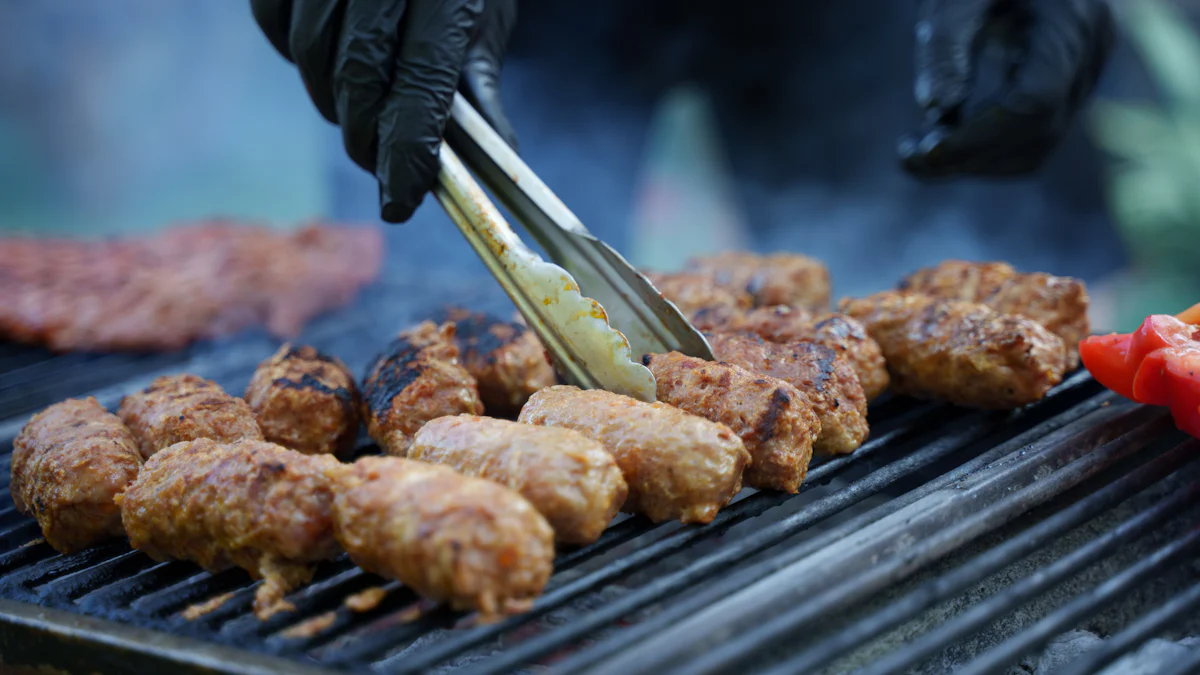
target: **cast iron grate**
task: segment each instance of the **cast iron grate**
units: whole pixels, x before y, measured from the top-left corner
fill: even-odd
[[[1150,553],[1116,569],[1096,585],[980,647],[959,663],[968,672],[1001,672],[1103,609],[1144,588],[1153,576],[1179,569],[1200,544],[1193,504],[1200,488],[1197,446],[1174,431],[1164,413],[1123,402],[1077,373],[1040,403],[1015,413],[982,413],[898,399],[872,409],[872,439],[855,454],[815,465],[799,496],[747,492],[708,526],[688,527],[625,517],[592,546],[561,552],[552,583],[530,613],[487,626],[471,626],[471,618],[420,601],[403,587],[361,572],[344,558],[322,566],[314,582],[292,594],[297,611],[259,623],[250,612],[253,583],[239,570],[211,575],[183,562],[156,563],[119,541],[66,557],[38,542],[39,530],[10,506],[0,511],[0,607],[0,651],[5,659],[76,667],[197,672],[270,672],[286,669],[407,673],[442,670],[499,674],[547,664],[553,672],[812,672],[858,668],[878,674],[929,666],[1019,607],[1139,540],[1151,538]],[[866,657],[854,655],[989,577],[1114,513],[1122,516],[1066,553],[910,639]],[[192,353],[183,364],[158,363],[131,373],[97,394],[109,407],[159,369],[188,369],[240,392],[255,365],[274,345],[262,338]],[[1071,671],[1092,672],[1192,616],[1200,602],[1200,583],[1193,582],[1127,625]],[[370,356],[362,335],[381,343],[385,336],[361,319],[314,332],[313,342],[360,363]],[[67,395],[54,387],[90,361],[60,357],[0,377],[58,398]],[[28,404],[0,410],[1,503],[8,504],[7,469],[12,437],[27,416]],[[367,612],[351,611],[344,598],[379,585],[388,591],[382,603]],[[224,602],[197,618],[182,617],[187,608],[218,598]],[[1157,489],[1162,497],[1144,505],[1138,500]]]

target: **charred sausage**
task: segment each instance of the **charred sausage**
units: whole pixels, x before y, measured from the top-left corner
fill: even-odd
[[[337,538],[355,563],[368,572],[399,580],[427,598],[449,602],[453,608],[478,610],[487,618],[525,610],[543,589],[553,570],[554,536],[551,527],[529,502],[512,490],[490,481],[462,475],[448,467],[392,457],[362,457],[341,476],[334,505],[334,522]]]
[[[929,295],[946,300],[957,300],[981,303],[1001,313],[1019,315],[1033,320],[1061,338],[1067,351],[1067,369],[1077,368],[1079,361],[1077,345],[1091,333],[1088,314],[1089,300],[1085,284],[1079,279],[1055,276],[1043,273],[1019,273],[1012,266],[1002,262],[971,262],[949,259],[934,267],[919,270],[903,280],[899,286],[901,290]]]
[[[437,325],[427,321],[400,334],[368,367],[363,386],[363,415],[370,437],[376,441],[386,453],[401,457],[406,456],[413,437],[426,422],[443,416],[462,414],[480,414],[484,412],[475,380],[460,364],[458,349],[453,342],[454,324]]]
[[[734,309],[747,309],[753,305],[753,297],[743,289],[719,283],[713,274],[693,272],[675,272],[673,273],[647,273],[647,277],[659,292],[668,300],[675,304],[682,314],[687,315],[704,308],[715,307],[722,307]]]
[[[622,510],[644,515],[654,522],[678,519],[685,523],[706,523],[741,490],[743,470],[750,458],[740,440],[729,428],[689,414],[663,403],[645,403],[632,398],[600,390],[581,390],[572,386],[553,386],[533,395],[520,413],[520,422],[572,429],[596,440],[612,454],[623,473],[630,492]]]
[[[455,327],[454,340],[460,352],[460,359],[464,367],[477,381],[481,400],[489,415],[509,417],[517,415],[529,396],[541,389],[556,384],[556,375],[536,334],[520,323],[506,321],[481,313],[452,308],[444,313],[440,319],[453,322]]]
[[[887,291],[861,299],[844,299],[840,310],[862,321],[882,349],[888,365],[893,391],[917,398],[941,400],[959,406],[988,409],[1009,409],[1040,400],[1049,389],[1061,381],[1066,367],[1066,353],[1061,339],[1031,319],[999,313],[984,305],[960,301],[942,301],[929,296]]]
[[[266,440],[306,454],[332,454],[345,456],[353,450],[358,433],[360,397],[352,375],[341,361],[323,354],[309,346],[285,346],[258,366],[248,386],[244,396],[254,413]]]
[[[645,355],[642,362],[656,375],[658,400],[675,406],[687,412],[725,425],[740,437],[752,459],[745,473],[745,482],[750,487],[796,493],[806,474],[814,443],[821,430],[820,421],[796,388],[784,381],[752,373],[731,364],[709,362],[675,352],[664,354]]]
[[[742,311],[714,308],[698,311],[691,320],[699,330],[713,332],[734,332],[755,334],[767,341],[780,343],[811,342],[824,345],[845,356],[853,367],[868,401],[873,400],[886,391],[889,381],[886,363],[878,343],[870,337],[862,323],[843,314],[832,314],[816,317],[805,310],[776,306]]]
[[[830,303],[830,278],[827,268],[818,260],[799,254],[781,253],[762,255],[745,252],[727,252],[711,256],[693,258],[686,265],[686,269],[715,275],[716,282],[727,287],[746,290],[752,295],[756,306],[783,305],[821,312],[827,311]]]
[[[263,436],[252,410],[245,400],[229,395],[217,384],[194,375],[182,374],[159,377],[143,391],[125,397],[119,407],[117,414],[138,440],[143,458],[147,459],[156,452],[177,443],[205,438],[221,442],[231,442],[243,439],[262,440]]]
[[[535,426],[485,417],[461,415],[438,418],[428,423],[418,432],[408,455],[411,459],[448,466],[465,475],[488,479],[515,490],[530,502],[549,522],[560,542],[585,545],[597,539],[624,503],[628,488],[616,461],[598,442],[570,429]]]
[[[305,455],[265,441],[244,440],[226,444],[207,439],[178,443],[153,455],[123,495],[118,497],[124,526],[133,547],[160,561],[178,559],[194,562],[212,573],[236,566],[265,581],[256,592],[254,610],[260,620],[291,608],[282,598],[292,588],[311,579],[314,563],[334,557],[339,550],[334,536],[331,512],[333,480],[345,467],[330,455]]]
[[[754,335],[719,333],[706,336],[718,360],[740,367],[750,372],[779,379],[793,385],[820,420],[820,433],[812,447],[819,454],[847,454],[859,447],[868,436],[867,401],[857,376],[848,361],[834,350],[816,343],[800,342],[785,344],[767,342]]]
[[[70,399],[54,405],[33,416],[14,440],[11,462],[11,493],[17,512],[34,515],[48,544],[62,554],[73,553],[110,538],[124,536],[120,512],[114,501],[138,475],[142,462],[134,437],[120,419],[108,412],[92,396],[85,399]]]

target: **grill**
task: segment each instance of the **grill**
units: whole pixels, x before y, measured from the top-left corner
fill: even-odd
[[[872,439],[851,456],[814,464],[799,496],[745,492],[709,525],[687,527],[622,517],[593,545],[560,552],[552,582],[531,612],[487,626],[423,601],[404,588],[360,571],[344,558],[321,566],[314,582],[291,595],[298,610],[260,623],[251,614],[253,582],[240,570],[211,575],[183,562],[156,563],[119,541],[66,557],[41,542],[34,522],[16,513],[7,496],[10,443],[32,411],[64,397],[91,392],[109,408],[161,372],[193,371],[239,393],[257,363],[274,349],[269,338],[251,335],[167,357],[57,356],[9,346],[0,353],[0,437],[4,486],[0,514],[0,655],[7,664],[51,665],[73,672],[201,673],[460,672],[495,673],[547,669],[553,673],[904,672],[998,673],[1032,663],[1062,633],[1084,627],[1107,637],[1103,643],[1067,664],[1065,673],[1091,673],[1128,655],[1154,637],[1178,637],[1196,622],[1200,585],[1191,563],[1199,544],[1200,446],[1175,431],[1165,413],[1119,400],[1082,373],[1072,376],[1038,404],[1012,413],[984,413],[895,399],[871,409]],[[422,311],[450,301],[484,306],[497,301],[473,282],[422,283],[378,289],[355,307],[319,322],[304,340],[339,355],[358,371],[398,325],[418,317],[388,305],[397,298],[421,298]],[[379,585],[389,592],[377,607],[356,613],[343,604],[345,597]],[[181,616],[188,607],[214,600],[211,611],[190,620]],[[1181,673],[1200,668],[1193,657],[1171,663]],[[359,450],[374,451],[365,437]]]

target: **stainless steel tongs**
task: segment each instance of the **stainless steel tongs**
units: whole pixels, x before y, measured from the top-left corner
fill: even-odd
[[[654,402],[656,381],[650,371],[630,357],[673,351],[710,360],[714,357],[706,340],[654,286],[613,249],[589,233],[582,223],[543,183],[461,95],[454,96],[452,115],[440,153],[441,170],[435,196],[547,348],[558,370],[571,383],[582,388],[598,388]],[[546,262],[523,243],[471,175],[473,170],[557,264]]]

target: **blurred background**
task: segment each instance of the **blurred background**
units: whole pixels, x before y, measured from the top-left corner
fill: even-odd
[[[671,269],[690,255],[732,248],[802,251],[828,262],[838,296],[870,292],[891,285],[910,270],[948,257],[1008,260],[1019,268],[1083,277],[1092,287],[1096,330],[1127,329],[1151,311],[1176,312],[1200,300],[1200,48],[1196,2],[1117,0],[1124,38],[1094,101],[1045,170],[1020,180],[919,183],[898,170],[894,141],[920,121],[911,95],[914,2],[756,2],[754,12],[733,12],[714,0],[585,3],[521,0],[519,22],[504,73],[504,96],[526,160],[593,231],[643,266]],[[294,70],[272,50],[251,17],[247,0],[0,0],[0,234],[102,238],[150,231],[177,221],[224,215],[288,227],[306,220],[376,221],[378,188],[342,152],[339,133],[315,113]],[[410,224],[387,227],[386,275],[415,275],[432,266],[482,280],[486,272],[437,205],[429,198]]]

